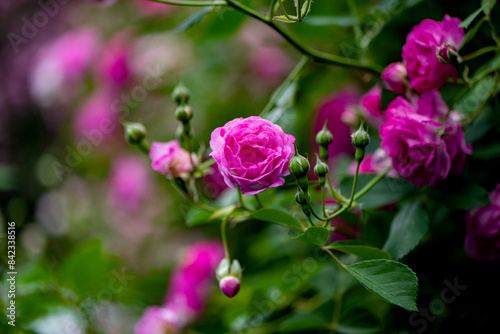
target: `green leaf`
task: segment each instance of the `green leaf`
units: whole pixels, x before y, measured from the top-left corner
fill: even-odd
[[[355,255],[361,258],[369,260],[374,259],[392,259],[392,255],[387,252],[378,248],[364,244],[364,243],[354,240],[349,240],[347,241],[338,241],[328,246],[328,248],[339,251],[349,254]]]
[[[214,7],[205,7],[204,9],[192,15],[182,22],[176,27],[174,31],[178,33],[186,30],[197,24],[201,23],[201,22],[209,12],[213,10]]]
[[[490,76],[477,82],[457,103],[453,109],[460,112],[465,115],[469,115],[475,112],[484,100],[488,98],[492,89],[494,83],[494,79]]]
[[[474,75],[472,79],[474,81],[480,80],[484,78],[489,74],[495,71],[500,68],[500,56],[496,56],[486,62],[477,69],[474,73]]]
[[[303,314],[305,313],[297,313],[299,314],[294,314],[284,321],[282,323],[280,329],[280,333],[302,332],[303,333],[309,330],[326,329],[329,325],[327,321],[318,315],[311,313]]]
[[[300,233],[294,230],[289,230],[289,237],[293,239],[305,241],[319,246],[324,246],[328,240],[330,235],[330,231],[323,227],[315,226],[307,229],[304,233],[300,234]]]
[[[396,215],[392,221],[389,236],[383,248],[383,249],[391,254],[396,260],[401,258],[410,252],[420,241],[428,231],[429,225],[429,218],[420,201],[417,201],[404,205],[402,208]]]
[[[197,207],[193,207],[188,210],[185,216],[185,219],[187,226],[192,227],[200,225],[208,224],[209,223],[214,222],[214,220],[211,220],[211,213],[207,211],[201,209]]]
[[[490,204],[491,202],[489,198],[488,193],[485,189],[476,183],[468,182],[457,182],[457,180],[452,180],[443,184],[438,188],[430,189],[430,196],[435,200],[453,209],[466,210],[470,210],[474,208],[484,206]]]
[[[281,16],[277,16],[273,17],[274,22],[275,21],[279,21],[285,23],[296,23],[297,21],[293,19],[294,18],[290,16],[292,19],[287,18],[287,17],[283,15]]]
[[[380,207],[384,205],[394,203],[401,199],[416,188],[403,179],[397,179],[386,177],[379,182],[364,195],[355,202],[362,204],[361,205],[364,210]],[[350,194],[352,186],[353,177],[346,177],[341,181],[340,186],[341,193],[346,194]],[[357,190],[362,189],[375,175],[364,174],[366,175],[358,175],[358,181]]]
[[[291,227],[302,229],[302,224],[293,217],[287,213],[281,210],[277,209],[269,208],[265,208],[267,209],[262,209],[252,213],[250,216],[250,218],[267,222],[274,223]]]
[[[368,290],[376,294],[384,300],[410,311],[417,311],[416,301],[418,280],[414,272],[404,264],[395,261],[378,259],[358,262],[346,267],[346,270],[354,277]]]
[[[462,23],[458,26],[464,28],[468,28],[468,27],[479,14],[487,7],[488,3],[488,2],[484,3],[483,2],[482,6],[471,14],[464,20],[463,19]]]
[[[475,24],[473,28],[467,30],[467,31],[464,36],[464,38],[460,46],[459,45],[459,50],[463,48],[468,42],[470,42],[477,33],[480,28],[487,18],[483,17]]]

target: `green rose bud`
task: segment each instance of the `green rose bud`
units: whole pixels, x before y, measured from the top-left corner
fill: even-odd
[[[307,200],[305,196],[306,196],[299,188],[295,196],[295,198],[296,202],[301,205],[307,205]]]
[[[364,124],[361,124],[358,130],[351,135],[353,145],[357,147],[358,148],[364,148],[369,144],[370,140],[368,133],[364,130],[363,125]]]
[[[193,114],[190,107],[186,105],[181,105],[179,106],[178,106],[175,112],[176,116],[177,119],[184,124],[189,122],[193,117]]]
[[[310,168],[308,160],[304,157],[299,154],[297,150],[296,151],[289,163],[289,169],[290,173],[294,175],[297,179],[306,175]]]
[[[327,129],[327,122],[326,120],[323,129],[319,132],[317,133],[316,138],[316,142],[319,144],[317,145],[328,147],[333,141],[333,136],[331,132]]]
[[[174,90],[172,94],[172,98],[174,99],[177,104],[181,105],[186,104],[189,102],[190,94],[189,90],[182,84],[178,84]]]
[[[325,177],[329,170],[328,165],[320,160],[318,155],[316,153],[317,162],[315,167],[314,168],[314,173],[319,176],[319,182],[320,186],[324,186],[326,182],[326,178]]]
[[[123,125],[125,130],[125,138],[129,143],[134,144],[140,143],[146,136],[146,129],[144,125],[140,123],[124,122],[123,121]]]

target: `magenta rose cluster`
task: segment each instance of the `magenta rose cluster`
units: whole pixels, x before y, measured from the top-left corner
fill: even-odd
[[[389,65],[384,71],[382,75],[386,88],[401,94],[405,94],[407,84],[418,93],[428,92],[440,88],[451,76],[455,82],[458,75],[458,71],[452,63],[451,54],[457,52],[464,38],[464,29],[460,27],[461,21],[457,18],[452,18],[446,14],[442,22],[438,22],[428,19],[424,20],[411,31],[407,36],[406,43],[403,47],[402,54],[403,63],[394,63]]]
[[[470,257],[481,260],[494,260],[500,258],[500,184],[498,184],[494,190],[490,194],[491,204],[486,206],[474,209],[466,213],[466,227],[465,250]]]
[[[170,282],[169,290],[162,306],[153,306],[146,309],[142,317],[135,326],[135,333],[140,334],[181,333],[187,324],[201,315],[215,279],[214,271],[224,255],[223,245],[218,242],[202,241],[193,244],[189,246],[184,255],[181,263],[172,275]]]
[[[283,176],[289,175],[288,164],[294,153],[294,137],[284,133],[280,126],[256,116],[244,118],[239,118],[231,121],[213,131],[211,137],[210,146],[213,152],[210,154],[215,160],[226,184],[233,189],[240,187],[242,193],[249,195],[256,194],[270,187],[277,187],[284,184]]]
[[[461,115],[452,111],[446,120],[443,119],[448,110],[438,91],[433,91],[419,96],[415,96],[409,101],[402,97],[398,97],[388,105],[385,115],[387,119],[380,127],[381,146],[392,159],[393,168],[401,175],[417,186],[422,187],[426,185],[434,186],[437,182],[446,178],[450,172],[458,174],[464,171],[466,156],[472,153],[471,145],[466,144],[463,132],[458,121]]]

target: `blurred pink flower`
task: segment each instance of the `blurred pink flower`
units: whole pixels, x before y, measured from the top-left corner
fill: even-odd
[[[379,85],[375,85],[375,86],[362,96],[360,100],[361,110],[367,122],[368,123],[377,128],[379,127],[383,120],[382,107],[382,89]]]
[[[89,140],[94,146],[98,146],[102,143],[107,142],[117,133],[119,121],[118,114],[112,110],[113,101],[116,99],[116,95],[112,92],[108,90],[100,90],[89,97],[78,110],[73,120],[73,135],[76,140]]]
[[[97,53],[100,43],[99,33],[91,27],[84,27],[65,33],[57,39],[43,47],[35,56],[34,63],[30,78],[30,90],[33,97],[39,102],[45,105],[50,105],[56,102],[65,101],[68,97],[74,87],[84,76],[91,63],[93,62]]]
[[[151,145],[149,156],[152,161],[152,169],[165,175],[170,178],[185,177],[193,170],[189,153],[181,147],[178,141],[174,140],[165,143],[153,142]]]
[[[130,43],[129,37],[126,32],[121,32],[114,36],[107,44],[102,51],[97,62],[97,74],[99,79],[104,83],[113,86],[122,87],[131,81],[132,71],[130,67],[130,60],[132,49]]]
[[[320,105],[313,128],[313,138],[315,138],[316,134],[322,129],[326,120],[328,120],[327,127],[333,134],[333,142],[329,147],[330,164],[338,160],[341,155],[354,155],[354,148],[351,141],[351,129],[349,125],[345,124],[342,120],[342,115],[347,107],[358,104],[359,95],[356,90],[349,88],[345,88],[337,92],[325,99],[325,101]],[[316,152],[320,149],[314,139],[314,149]]]
[[[359,170],[358,174],[376,174],[382,172],[391,166],[391,158],[387,156],[384,150],[379,148],[373,153],[367,153],[364,158],[360,164]],[[348,175],[355,175],[356,166],[356,162],[354,161],[349,164],[348,170]],[[387,177],[399,177],[396,171],[392,169],[388,172]]]
[[[152,185],[150,170],[148,165],[144,160],[137,156],[133,155],[120,155],[113,163],[109,183],[109,194],[111,205],[119,211],[134,212],[141,208],[141,205],[147,197]]]
[[[174,11],[175,11],[177,6],[161,3],[154,2],[146,0],[135,0],[135,3],[143,15],[150,16],[162,15],[170,13]]]
[[[201,241],[191,245],[189,247],[185,253],[181,262],[171,278],[170,283],[169,290],[165,298],[163,306],[159,307],[151,307],[146,310],[141,319],[135,326],[135,334],[163,334],[162,330],[168,333],[182,330],[189,322],[201,315],[215,279],[215,270],[218,264],[224,255],[224,250],[222,244],[218,242]]]
[[[269,84],[274,84],[286,76],[291,66],[291,61],[289,56],[280,48],[276,46],[260,46],[252,49],[250,53],[250,63],[252,72]]]
[[[470,257],[481,260],[494,260],[500,258],[500,183],[490,194],[490,199],[493,204],[471,210],[467,212],[465,217],[466,223],[466,227],[465,250]]]
[[[410,100],[415,107],[418,114],[425,116],[438,121],[442,119],[445,116],[449,109],[448,107],[437,90],[432,90],[434,91],[425,92],[419,96],[413,94]]]

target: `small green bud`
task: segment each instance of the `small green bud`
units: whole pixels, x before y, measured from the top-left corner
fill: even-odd
[[[333,136],[331,132],[327,129],[327,122],[326,120],[323,129],[319,132],[317,133],[316,138],[316,142],[321,146],[328,147],[333,141]]]
[[[146,136],[146,129],[144,125],[140,123],[124,122],[123,123],[123,124],[125,132],[125,138],[129,143],[136,144],[141,142]]]
[[[177,104],[181,105],[186,104],[189,102],[190,94],[189,90],[182,84],[180,82],[175,88],[172,94],[172,98],[174,99]]]
[[[352,139],[352,144],[358,148],[364,148],[369,144],[370,140],[368,133],[364,130],[363,125],[364,124],[361,124],[358,130],[351,135]]]
[[[319,156],[316,153],[316,156],[317,160],[316,165],[314,168],[314,173],[319,176],[324,176],[328,173],[329,169],[328,170],[328,165],[320,160]]]
[[[295,196],[295,198],[296,202],[301,205],[307,205],[307,200],[305,196],[306,196],[299,188]],[[309,196],[309,194],[306,195]]]
[[[296,151],[289,163],[289,169],[290,173],[294,175],[297,179],[306,175],[310,168],[308,160],[304,157],[299,154],[297,150]]]
[[[183,123],[187,123],[193,118],[193,114],[190,107],[186,105],[181,105],[179,106],[178,106],[175,112],[177,120],[178,120]]]

